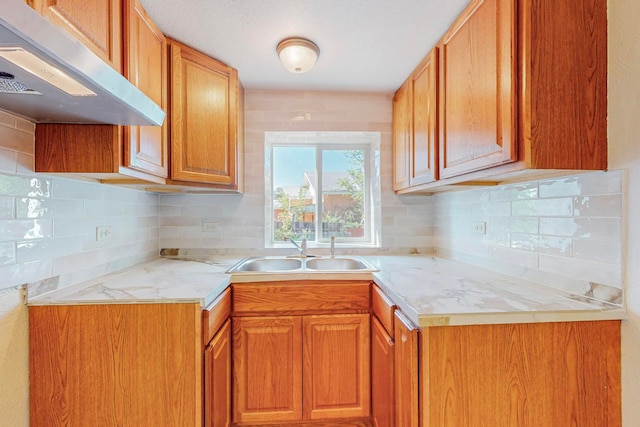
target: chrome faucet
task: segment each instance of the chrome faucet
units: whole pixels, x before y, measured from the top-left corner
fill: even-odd
[[[330,241],[330,258],[334,258],[335,256],[335,237],[333,236],[331,236]]]
[[[300,244],[293,240],[293,238],[289,238],[289,239],[300,252],[300,256],[304,258],[308,256],[307,251],[307,242],[305,238],[302,239]]]

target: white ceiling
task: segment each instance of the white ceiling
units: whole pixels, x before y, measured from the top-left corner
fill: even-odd
[[[429,51],[470,1],[468,0],[140,0],[153,20],[165,34],[197,49],[237,69],[244,88],[252,89],[394,92]],[[315,67],[307,74],[293,74],[285,70],[279,61],[275,48],[280,40],[294,36],[308,38],[320,47],[320,55]]]

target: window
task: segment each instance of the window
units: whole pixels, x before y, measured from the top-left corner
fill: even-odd
[[[380,189],[379,176],[379,156],[380,134],[373,132],[267,132],[265,149],[266,233],[266,247],[290,246],[289,239],[300,240],[304,238],[312,245],[321,246],[328,243],[331,237],[335,237],[336,243],[353,246],[379,246]]]

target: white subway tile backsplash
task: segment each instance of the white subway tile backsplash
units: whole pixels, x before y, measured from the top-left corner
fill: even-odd
[[[46,238],[52,237],[52,221],[47,219],[42,219],[38,220],[0,220],[0,241],[11,241]]]
[[[16,262],[15,246],[14,242],[0,242],[0,266],[5,265],[12,264]]]
[[[15,219],[14,199],[11,197],[0,197],[0,219]]]
[[[491,201],[508,201],[532,199],[536,199],[538,196],[538,182],[530,182],[528,183],[522,183],[500,186],[494,189],[489,190],[489,196]]]
[[[49,197],[51,183],[50,179],[25,176],[10,175],[4,174],[0,174],[0,195],[14,196]]]
[[[588,239],[578,239],[573,241],[574,253],[574,257],[580,259],[615,264],[620,265],[622,261],[621,249],[621,245],[620,241]]]
[[[540,234],[548,235],[563,236],[577,238],[620,241],[621,231],[621,218],[600,218],[578,217],[570,218],[540,218]]]
[[[144,192],[99,184],[90,180],[78,180],[59,177],[52,178],[33,172],[33,154],[34,124],[0,111],[0,289],[48,279],[57,286],[65,286],[148,259],[158,253],[158,195]],[[96,228],[100,225],[113,225],[115,237],[100,242],[100,247],[96,248]]]
[[[570,259],[548,255],[539,255],[540,271],[553,273],[561,276],[565,276],[589,282],[593,282],[618,288],[622,288],[621,281],[621,270],[620,265],[616,264],[601,263],[592,261],[588,261],[574,258]]]
[[[541,199],[517,201],[512,202],[512,212],[513,216],[571,216],[573,213],[573,198],[556,198],[554,199]]]
[[[614,194],[612,195],[582,196],[575,199],[574,206],[574,216],[600,217],[619,217],[622,207],[622,196],[619,194]]]
[[[7,173],[16,173],[17,156],[16,151],[8,150],[0,148],[0,172]]]
[[[591,195],[622,193],[622,173],[618,171],[610,172],[595,172],[582,174],[568,177],[542,181],[540,183],[540,197],[543,198],[568,196]]]

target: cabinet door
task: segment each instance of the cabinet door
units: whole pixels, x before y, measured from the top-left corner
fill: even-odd
[[[442,39],[440,50],[440,170],[441,179],[518,160],[515,146],[515,97],[514,8],[515,2],[511,0],[474,0]]]
[[[370,351],[369,314],[356,314],[352,315],[321,315],[304,317],[304,419],[320,419],[359,417],[368,417],[370,413]]]
[[[229,427],[231,423],[230,415],[231,409],[231,321],[227,320],[205,349],[205,380],[204,398],[205,412],[205,427]]]
[[[80,41],[106,62],[119,72],[122,72],[122,2],[118,0],[93,0],[89,2],[85,0],[35,0],[26,2],[56,26],[64,28],[74,37]]]
[[[165,37],[152,21],[140,4],[139,0],[125,0],[125,76],[146,95],[166,111],[168,106],[167,89],[167,46]],[[125,128],[124,149],[124,166],[162,177],[168,177],[168,120],[161,126],[130,126]]]
[[[409,187],[409,152],[411,145],[411,89],[409,83],[405,82],[396,93],[393,102],[393,189],[397,191]]]
[[[371,385],[372,419],[375,427],[391,427],[395,426],[395,385],[394,364],[395,360],[394,355],[394,342],[382,325],[378,319],[372,316],[371,345],[371,355],[372,371]]]
[[[254,423],[302,420],[302,317],[289,316],[287,317],[233,318],[233,368],[234,376],[233,423]]]
[[[396,425],[400,427],[419,427],[419,411],[418,378],[419,373],[418,362],[418,329],[413,326],[400,312],[395,311],[395,392],[396,414]]]
[[[434,48],[420,65],[411,77],[412,91],[412,109],[413,119],[410,155],[410,186],[432,182],[436,180],[438,175],[436,156],[438,142],[437,123],[437,95],[438,49]]]
[[[238,119],[243,111],[239,111],[238,102],[241,96],[238,92],[239,86],[236,70],[188,47],[171,41],[171,83],[172,115],[171,155],[172,159],[171,180],[216,184],[233,187],[238,185],[238,150],[241,136],[238,131]]]

